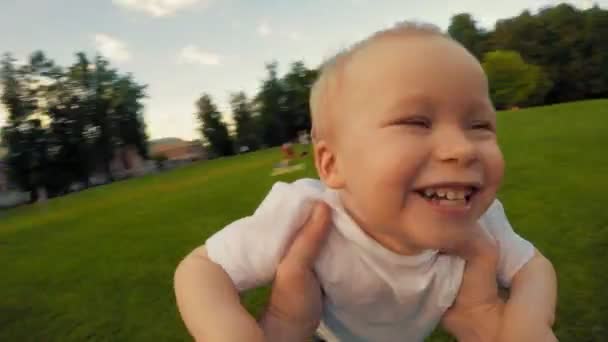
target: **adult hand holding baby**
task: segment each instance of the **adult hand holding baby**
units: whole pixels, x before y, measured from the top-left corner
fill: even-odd
[[[268,341],[305,341],[313,335],[320,321],[322,309],[321,287],[314,272],[314,264],[323,246],[328,233],[331,215],[329,207],[321,202],[316,204],[313,212],[292,242],[279,266],[272,287],[272,291],[269,303],[260,323]],[[495,241],[481,226],[476,225],[469,236],[444,250],[445,253],[461,256],[467,263],[461,288],[453,306],[447,311],[442,320],[443,327],[461,341],[492,341],[498,332],[503,302],[498,297],[496,280],[496,271],[498,254]]]
[[[462,257],[466,262],[461,287],[453,305],[442,317],[442,327],[461,341],[497,341],[504,305],[503,301],[499,298],[496,278],[499,255],[497,243],[491,235],[476,222],[473,228],[463,239],[448,247],[442,252]]]
[[[323,246],[328,233],[331,215],[329,207],[324,202],[319,202],[315,206],[311,215],[292,242],[278,268],[272,287],[271,297],[267,308],[260,322],[265,334],[267,341],[304,341],[309,339],[314,333],[320,322],[322,307],[321,288],[313,269],[316,260]]]
[[[175,284],[176,300],[185,324],[195,341],[307,341],[314,333],[320,321],[322,308],[321,288],[313,270],[314,265],[329,230],[330,210],[326,204],[318,203],[309,217],[291,243],[279,265],[274,279],[271,296],[267,309],[260,321],[256,321],[240,303],[240,297],[229,276],[222,268],[210,260],[205,246],[196,249],[180,262],[175,274]]]

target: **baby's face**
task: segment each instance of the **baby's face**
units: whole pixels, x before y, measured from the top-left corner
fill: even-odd
[[[416,253],[423,249],[438,249],[447,248],[473,228],[474,224],[494,200],[502,178],[504,165],[503,158],[496,139],[496,115],[488,93],[486,78],[478,62],[461,47],[444,37],[422,37],[386,38],[376,42],[360,51],[346,67],[336,108],[341,113],[334,119],[336,164],[345,184],[340,193],[346,208],[366,232],[387,248],[402,254]]]

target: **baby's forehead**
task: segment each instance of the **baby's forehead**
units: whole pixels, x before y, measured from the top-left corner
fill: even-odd
[[[418,38],[432,42],[452,43],[456,46],[457,44],[444,34],[436,27],[432,25],[406,23],[388,30],[381,31],[337,54],[325,62],[321,68],[320,76],[314,84],[311,92],[310,105],[313,127],[313,133],[323,131],[334,131],[340,128],[341,112],[338,108],[352,100],[348,94],[347,88],[352,85],[356,85],[358,81],[355,77],[363,70],[371,67],[377,70],[384,67],[382,59],[383,53],[396,53],[396,51],[391,52],[390,45],[396,43],[406,47],[409,39]],[[400,49],[398,53],[406,53],[410,56],[419,54],[421,57],[424,52],[414,49],[408,50]]]
[[[429,62],[442,63],[437,59],[427,58],[429,54],[440,49],[444,54],[464,49],[447,37],[440,35],[420,34],[404,33],[399,35],[391,35],[381,36],[366,42],[353,51],[336,56],[327,66],[323,68],[319,84],[318,92],[331,94],[333,99],[345,88],[360,81],[357,76],[369,74],[384,75],[381,71],[388,68],[387,60],[395,60],[394,56],[400,56],[404,58],[396,65],[402,67],[411,66],[416,63],[422,63],[429,64]],[[416,44],[412,44],[413,39],[419,40]]]
[[[454,41],[443,36],[419,36],[407,36],[383,37],[369,44],[360,50],[355,52],[328,74],[327,92],[332,94],[332,100],[358,100],[372,94],[374,97],[385,98],[395,90],[418,91],[428,88],[438,89],[452,86],[480,90],[482,94],[487,95],[483,90],[488,83],[482,67],[476,58],[462,46]]]
[[[395,72],[397,69],[410,72],[416,71],[421,67],[428,67],[432,68],[454,66],[461,67],[480,64],[462,45],[442,35],[405,35],[381,37],[355,52],[339,66],[335,67],[337,72],[330,73],[330,77],[335,77],[342,80],[341,84],[348,84],[349,78],[354,78],[359,75],[369,73],[375,75],[382,75],[381,71]]]

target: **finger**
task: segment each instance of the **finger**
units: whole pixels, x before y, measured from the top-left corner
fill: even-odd
[[[464,305],[473,307],[487,303],[491,303],[498,299],[498,285],[496,279],[496,262],[491,258],[478,258],[466,262],[462,283],[456,301],[456,302]]]
[[[323,246],[329,230],[331,214],[331,210],[327,204],[323,202],[317,202],[314,206],[312,212],[307,221],[297,234],[283,259],[284,263],[296,264],[302,267],[308,268],[312,267]]]

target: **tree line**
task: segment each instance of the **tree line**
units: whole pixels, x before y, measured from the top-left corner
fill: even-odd
[[[479,27],[473,17],[465,12],[452,17],[448,33],[466,47],[478,58],[482,61],[490,82],[491,94],[496,107],[501,109],[513,106],[525,106],[549,104],[578,100],[608,97],[608,11],[596,6],[582,11],[566,3],[542,9],[535,15],[526,10],[516,17],[497,21],[494,30],[486,31]]]
[[[266,64],[266,76],[261,85],[257,94],[250,100],[243,91],[230,94],[230,102],[231,112],[234,123],[234,131],[230,132],[226,123],[213,100],[209,94],[203,94],[196,102],[196,117],[199,124],[199,130],[212,156],[222,156],[231,155],[244,149],[250,151],[265,147],[276,146],[296,138],[300,132],[310,130],[311,125],[308,104],[310,89],[317,75],[317,69],[308,69],[302,61],[293,62],[286,74],[281,77],[277,74],[278,63],[274,62]]]
[[[40,50],[32,54],[26,63],[18,63],[9,53],[2,56],[0,72],[2,91],[1,100],[8,112],[7,124],[1,130],[2,144],[8,148],[6,159],[10,179],[21,189],[30,193],[30,201],[37,201],[38,189],[45,189],[50,197],[66,192],[71,184],[79,182],[88,188],[92,173],[102,173],[112,181],[111,162],[116,159],[127,162],[125,156],[119,155],[122,147],[130,147],[145,158],[147,154],[147,140],[141,100],[145,97],[145,86],[138,84],[130,74],[120,74],[103,56],[96,56],[91,60],[83,53],[76,54],[76,61],[68,67],[62,67],[56,64]]]
[[[103,173],[112,180],[111,163],[118,160],[128,164],[124,147],[134,148],[143,158],[147,157],[147,141],[142,101],[147,86],[138,84],[132,75],[119,73],[103,56],[95,56],[91,59],[83,53],[76,54],[76,61],[68,67],[58,66],[42,52],[34,52],[26,63],[20,64],[8,53],[2,58],[0,72],[1,101],[8,110],[7,124],[1,130],[1,142],[9,151],[6,160],[11,178],[22,190],[29,191],[34,202],[37,188],[44,187],[51,196],[65,192],[71,183],[79,182],[87,187],[92,174]],[[548,104],[578,100],[608,97],[608,11],[598,7],[582,10],[566,4],[545,8],[534,14],[524,11],[518,16],[498,21],[493,29],[487,30],[480,27],[472,15],[463,12],[452,17],[447,33],[466,47],[481,62],[490,82],[490,94],[497,109]],[[266,64],[266,75],[255,94],[249,96],[241,91],[232,93],[229,100],[233,126],[229,126],[211,96],[203,93],[195,102],[200,133],[211,157],[231,155],[243,151],[275,146],[295,139],[301,131],[310,131],[310,118],[308,104],[310,89],[319,72],[318,67],[307,67],[301,60],[290,64],[283,76],[278,74],[278,64],[273,62]]]

